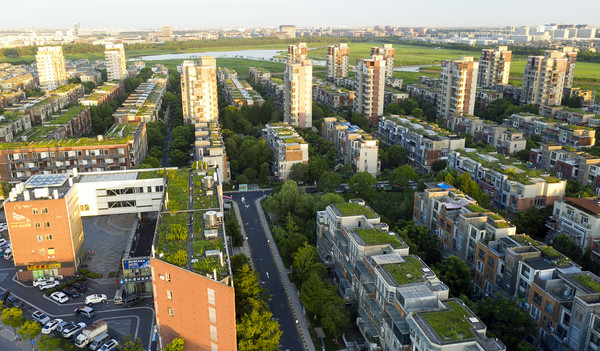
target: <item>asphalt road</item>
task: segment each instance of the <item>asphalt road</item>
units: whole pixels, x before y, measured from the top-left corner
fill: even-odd
[[[266,234],[261,224],[255,202],[259,198],[271,192],[269,191],[251,191],[253,192],[233,193],[229,193],[240,209],[240,213],[250,249],[254,267],[259,276],[263,287],[267,289],[268,294],[270,294],[269,305],[275,319],[280,323],[280,327],[283,332],[280,342],[280,350],[300,351],[305,349],[297,327],[295,318],[284,289],[284,284],[279,275],[273,255],[268,243]],[[245,203],[241,202],[242,195],[245,199]],[[272,243],[275,248],[276,251],[275,243]]]
[[[151,342],[154,322],[154,312],[152,299],[148,298],[144,299],[144,303],[135,307],[127,308],[111,303],[115,293],[115,285],[100,285],[91,279],[87,279],[87,284],[90,289],[82,294],[79,298],[60,304],[46,297],[43,292],[27,283],[21,283],[16,280],[16,272],[12,262],[0,258],[0,292],[7,290],[11,291],[11,296],[15,296],[25,303],[24,315],[30,318],[32,313],[36,310],[44,312],[51,318],[57,318],[77,322],[83,322],[89,325],[95,321],[101,319],[106,320],[109,325],[109,335],[118,340],[128,334],[134,335],[140,338],[146,350]],[[108,304],[100,304],[94,305],[96,316],[90,320],[84,317],[75,317],[73,313],[76,307],[83,305],[86,296],[95,293],[106,294],[109,300]]]

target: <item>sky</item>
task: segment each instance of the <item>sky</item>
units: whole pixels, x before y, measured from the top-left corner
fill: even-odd
[[[158,28],[168,23],[176,29],[275,27],[281,24],[293,24],[299,27],[320,26],[366,26],[381,25],[404,26],[449,27],[526,25],[539,25],[549,23],[573,23],[600,26],[600,0],[565,1],[561,0],[506,0],[502,1],[470,0],[268,0],[107,0],[100,1],[85,0],[29,0],[25,1],[8,1],[2,5],[0,29],[10,29],[30,27],[64,29],[71,28],[76,21],[84,28],[131,29],[136,28],[145,29]]]

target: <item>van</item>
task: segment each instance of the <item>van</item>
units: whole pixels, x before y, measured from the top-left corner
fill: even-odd
[[[140,304],[142,301],[141,297],[138,296],[134,294],[135,295],[131,295],[123,299],[123,306],[126,307],[130,307],[134,305]]]
[[[13,257],[12,249],[8,248],[10,249],[8,249],[4,252],[3,256],[5,260],[11,260]]]
[[[106,333],[103,333],[95,338],[90,344],[90,349],[93,351],[97,350],[105,343],[109,340],[110,340],[110,336]]]
[[[90,319],[94,317],[95,315],[94,309],[92,307],[86,306],[80,306],[74,312],[76,316],[80,315],[84,317],[90,318]]]
[[[123,298],[124,288],[121,288],[117,290],[114,297],[114,303],[117,304],[122,304],[123,302]]]

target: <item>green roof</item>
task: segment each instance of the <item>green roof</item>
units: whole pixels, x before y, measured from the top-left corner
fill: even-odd
[[[67,111],[58,118],[50,122],[50,123],[55,124],[64,124],[77,115],[83,110],[87,108],[88,107],[82,106],[74,106]]]
[[[385,265],[384,267],[397,283],[399,285],[403,285],[413,283],[424,282],[424,273],[422,268],[426,268],[422,262],[416,258],[411,256],[403,258],[407,261],[402,263]]]
[[[61,86],[60,87],[54,90],[50,91],[50,94],[55,93],[61,93],[66,92],[78,86],[81,86],[81,84],[69,84]]]
[[[472,330],[472,325],[467,319],[473,315],[460,303],[456,301],[449,301],[447,302],[449,309],[441,311],[429,312],[421,313],[424,318],[442,341],[458,341],[466,339],[475,338],[475,334]]]
[[[375,218],[376,216],[374,212],[368,207],[364,206],[354,203],[339,203],[335,205],[340,211],[343,216],[352,216],[363,215],[369,218]]]
[[[476,204],[470,204],[466,206],[470,211],[475,212],[484,213],[489,211],[485,209]]]
[[[583,285],[589,288],[595,292],[597,293],[600,292],[600,283],[599,283],[587,275],[583,274],[582,274],[575,276],[575,280],[576,280]]]
[[[356,233],[362,238],[366,245],[381,245],[390,244],[395,248],[399,248],[404,246],[404,244],[395,234],[391,234],[382,230],[378,228],[368,228],[366,229],[355,229]]]

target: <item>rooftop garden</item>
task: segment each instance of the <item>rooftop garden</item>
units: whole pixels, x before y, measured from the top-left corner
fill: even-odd
[[[362,238],[366,245],[381,245],[390,244],[395,248],[399,248],[405,245],[395,234],[391,234],[382,230],[378,228],[367,228],[365,229],[356,229],[356,233]]]
[[[271,78],[271,81],[279,85],[283,85],[283,80],[279,78]]]
[[[600,283],[596,281],[592,278],[587,275],[583,274],[578,275],[573,278],[578,281],[578,282],[594,291],[596,293],[600,292]]]
[[[424,273],[421,269],[425,267],[421,261],[414,257],[410,256],[403,258],[407,261],[402,263],[385,265],[384,267],[388,272],[394,279],[398,285],[403,285],[407,284],[423,282],[424,280]]]
[[[54,139],[23,142],[12,142],[8,143],[6,142],[0,143],[0,150],[16,149],[35,148],[63,147],[84,146],[109,145],[125,144],[133,137],[129,135],[125,135],[122,137],[99,140],[96,138],[80,138],[58,139]]]
[[[50,93],[62,93],[67,92],[72,89],[76,87],[81,86],[80,84],[66,84],[68,85],[64,85],[56,89],[51,91]]]
[[[70,120],[77,115],[87,107],[84,106],[76,106],[72,107],[59,117],[51,122],[53,124],[64,124]]]
[[[131,135],[132,134],[136,131],[138,126],[137,125],[123,124],[117,124],[119,125],[114,125],[104,137],[111,138],[125,136]]]
[[[363,215],[368,218],[376,218],[375,214],[371,208],[354,203],[339,203],[335,205],[341,213],[343,217],[344,216],[354,216]]]
[[[470,211],[474,212],[483,213],[487,212],[489,211],[485,209],[476,204],[470,204],[466,206]]]
[[[449,301],[447,302],[449,309],[441,311],[429,312],[422,313],[422,315],[442,341],[458,341],[475,337],[471,324],[467,318],[473,316],[463,306],[463,305],[455,301]]]

